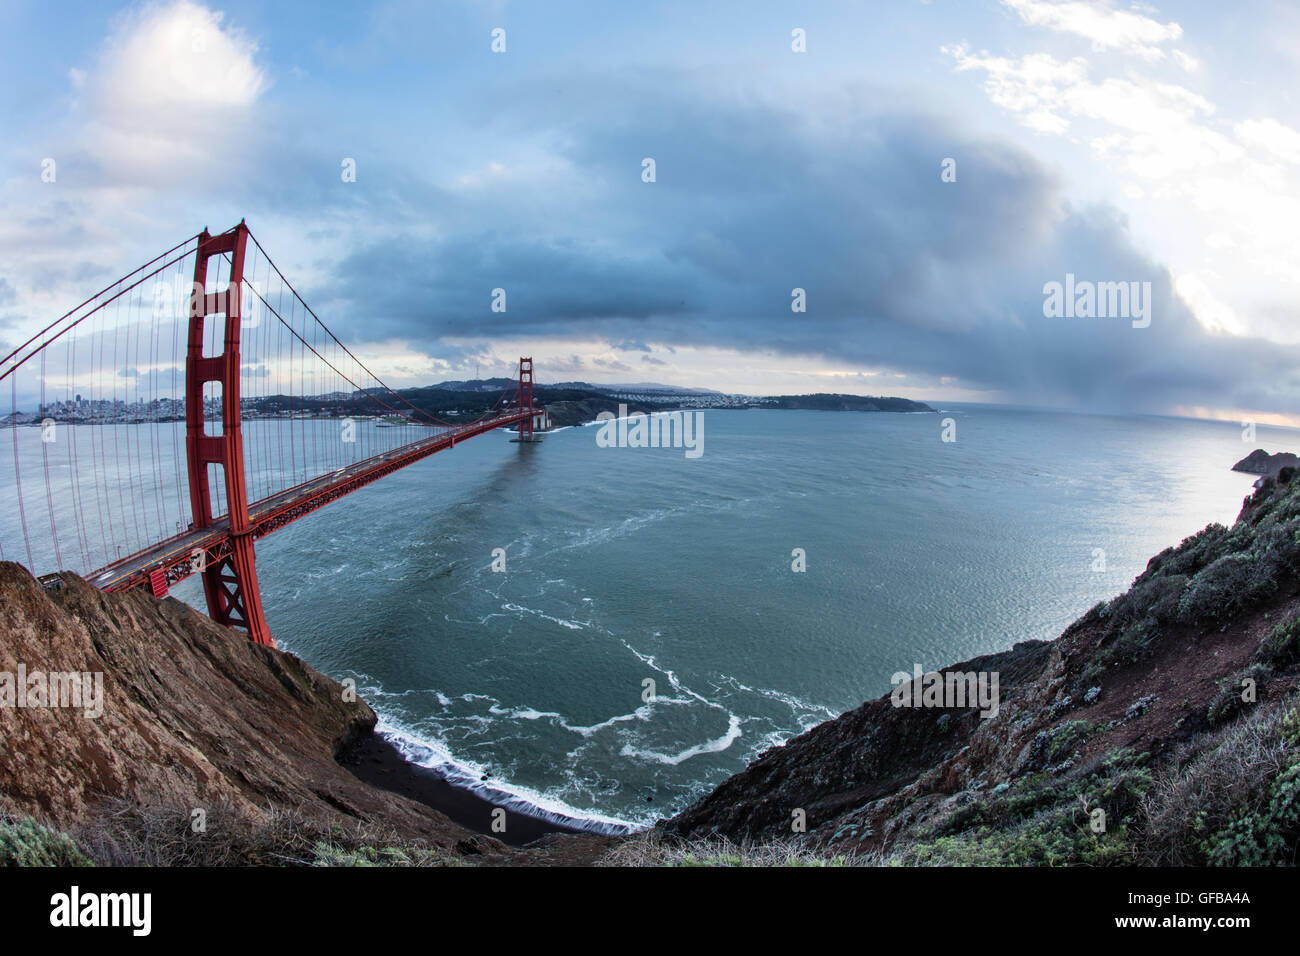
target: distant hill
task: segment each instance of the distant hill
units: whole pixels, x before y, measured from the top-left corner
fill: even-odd
[[[514,380],[505,378],[490,378],[485,380],[480,379],[463,381],[448,381],[425,387],[443,390],[473,392],[488,392],[493,391],[500,392],[512,384]]]
[[[1285,467],[1300,467],[1300,457],[1291,453],[1280,452],[1271,455],[1263,449],[1257,449],[1234,465],[1232,470],[1251,474],[1271,477],[1276,475]]]
[[[801,409],[878,412],[937,412],[933,408],[924,403],[897,397],[877,397],[827,393],[818,393],[809,395],[795,395],[775,396],[762,400],[765,406],[786,409]]]
[[[725,394],[717,390],[704,388],[677,386],[646,382],[638,383],[598,384],[574,381],[574,382],[557,383],[551,387],[561,389],[585,390],[600,393],[655,393],[690,395],[713,395],[720,396]]]

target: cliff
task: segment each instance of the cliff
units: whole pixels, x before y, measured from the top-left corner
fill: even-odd
[[[996,716],[983,719],[974,708],[896,708],[887,695],[768,751],[746,769],[663,825],[653,839],[722,839],[738,845],[795,841],[819,851],[903,863],[1012,864],[1229,864],[1294,863],[1300,830],[1300,481],[1286,469],[1248,498],[1233,528],[1214,525],[1155,557],[1127,593],[1094,608],[1051,643],[1031,643],[944,669],[948,672],[999,672],[1001,702]],[[791,822],[797,810],[805,814],[807,834],[797,834]]]
[[[1232,470],[1252,474],[1264,476],[1275,476],[1285,467],[1295,468],[1300,466],[1300,458],[1294,454],[1282,452],[1270,454],[1263,449],[1257,449],[1232,466]]]
[[[628,840],[557,833],[518,848],[450,819],[407,767],[375,758],[374,712],[291,654],[256,646],[171,598],[158,602],[141,592],[106,596],[68,573],[39,583],[17,565],[0,563],[0,741],[0,860],[195,863],[628,863],[849,860],[914,864],[1294,864],[1300,828],[1300,484],[1292,468],[1261,482],[1231,528],[1215,524],[1153,558],[1128,592],[1093,608],[1053,642],[1031,642],[947,668],[941,673],[997,676],[997,705],[901,707],[887,694],[772,749],[672,819]],[[4,677],[21,671],[102,673],[102,714],[4,701]],[[376,763],[356,773],[346,763],[359,750]],[[194,811],[206,813],[207,832],[192,830]]]
[[[101,862],[316,862],[323,853],[375,853],[380,845],[435,863],[462,859],[511,862],[516,852],[497,839],[474,832],[428,805],[365,782],[339,760],[369,741],[377,717],[367,704],[290,653],[257,646],[171,597],[158,602],[141,591],[106,595],[70,573],[37,581],[21,566],[0,561],[0,605],[4,610],[0,656],[0,812],[73,833],[81,844],[98,846]],[[97,707],[86,693],[77,706],[50,706],[60,695],[3,697],[20,674],[32,691],[51,684],[51,674],[101,675],[102,696]],[[569,848],[581,853],[583,837]]]
[[[640,403],[599,396],[589,396],[580,399],[555,401],[546,405],[547,416],[551,429],[585,424],[596,421],[601,412],[616,416],[625,410],[627,414],[647,414],[670,409]]]

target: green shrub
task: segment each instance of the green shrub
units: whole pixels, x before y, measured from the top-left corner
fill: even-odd
[[[1195,575],[1178,602],[1178,616],[1183,623],[1204,625],[1225,622],[1233,618],[1276,589],[1276,583],[1263,574],[1258,556],[1252,553],[1241,552],[1224,555]]]
[[[1281,743],[1287,749],[1278,773],[1267,785],[1261,806],[1239,805],[1227,825],[1207,834],[1201,845],[1207,864],[1230,866],[1295,865],[1300,835],[1300,709],[1293,708],[1283,717],[1278,729]]]
[[[1075,720],[1058,725],[1054,731],[1047,749],[1048,764],[1056,763],[1071,755],[1077,746],[1083,743],[1096,729],[1094,725],[1086,720]]]
[[[274,808],[257,820],[250,819],[238,808],[222,800],[208,808],[205,831],[196,833],[192,828],[189,808],[164,805],[144,805],[109,799],[76,832],[80,844],[98,864],[114,866],[414,866],[463,865],[465,859],[453,852],[412,840],[381,824],[333,821],[291,809]]]
[[[1270,634],[1261,643],[1256,660],[1274,669],[1281,670],[1300,660],[1300,614],[1290,620],[1277,625]]]
[[[0,866],[13,867],[39,867],[94,866],[93,862],[80,849],[68,835],[42,826],[29,817],[20,818],[4,816],[0,818]]]
[[[1087,814],[1079,810],[1059,808],[1045,812],[1024,824],[1009,830],[979,829],[908,847],[897,859],[906,865],[1007,866],[1125,865],[1131,862],[1127,826],[1120,825],[1103,833],[1092,833],[1089,827]]]
[[[1065,776],[1044,772],[1015,778],[1007,788],[980,796],[918,832],[916,840],[895,850],[890,862],[914,865],[1121,865],[1132,861],[1132,848],[1128,823],[1155,780],[1146,766],[1147,755],[1117,749],[1078,768]],[[1080,739],[1093,729],[1082,720],[1071,723],[1061,739]],[[1093,834],[1089,812],[1099,808],[1106,813],[1107,831]]]
[[[1246,679],[1254,681],[1257,690],[1262,681],[1268,676],[1266,668],[1258,664],[1254,664],[1239,673],[1218,682],[1217,691],[1207,707],[1206,718],[1211,727],[1219,726],[1236,717],[1249,705],[1243,697]]]
[[[311,865],[319,867],[410,867],[432,862],[445,863],[445,859],[432,857],[427,853],[398,846],[350,846],[329,840],[321,840],[314,844],[311,851]]]
[[[797,839],[777,840],[767,843],[735,843],[725,838],[708,838],[686,841],[665,836],[660,831],[652,829],[620,841],[596,862],[600,866],[637,867],[839,867],[857,865],[866,861],[852,855],[809,847]]]

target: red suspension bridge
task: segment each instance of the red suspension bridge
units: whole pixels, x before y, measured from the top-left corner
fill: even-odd
[[[0,470],[0,490],[11,504],[0,518],[0,560],[22,558],[31,572],[74,570],[105,592],[144,587],[159,597],[190,574],[200,573],[210,616],[261,644],[274,645],[264,618],[257,580],[254,541],[386,475],[490,430],[515,426],[519,441],[532,442],[545,413],[533,404],[533,361],[522,357],[511,383],[486,413],[473,421],[449,422],[434,417],[388,386],[343,344],[298,294],[243,222],[224,233],[194,235],[90,297],[0,360],[0,384],[8,384],[12,474]]]

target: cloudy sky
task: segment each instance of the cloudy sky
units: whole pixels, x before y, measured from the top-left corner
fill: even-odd
[[[0,146],[0,345],[11,345],[96,289],[205,226],[217,232],[244,218],[312,305],[392,385],[504,372],[521,353],[535,356],[540,381],[657,381],[752,393],[835,391],[1300,423],[1300,99],[1300,6],[1279,2],[1148,4],[1006,0],[785,3],[409,2],[108,4],[7,1],[0,9],[0,86],[6,134]],[[1130,319],[1045,316],[1044,284],[1077,281],[1151,283],[1150,327],[1136,329]],[[491,311],[494,288],[506,289],[506,312]],[[806,312],[791,311],[793,289],[804,289]]]

